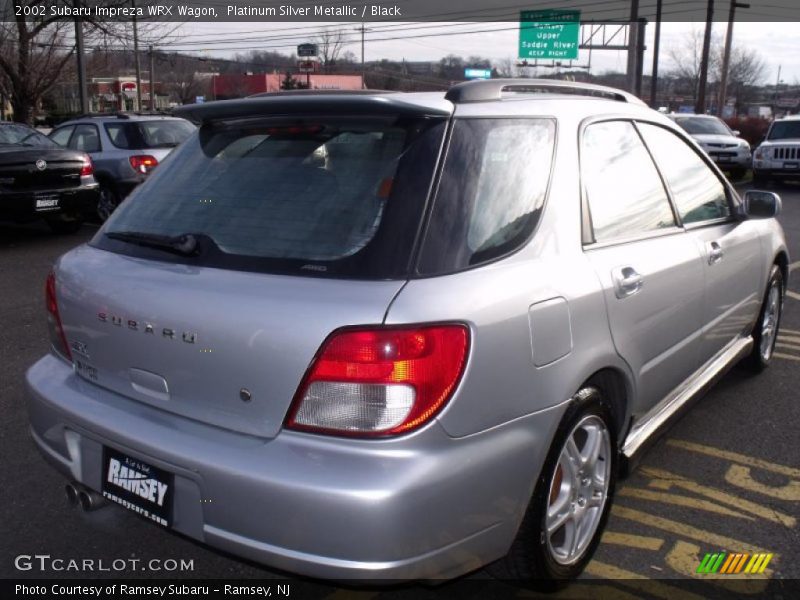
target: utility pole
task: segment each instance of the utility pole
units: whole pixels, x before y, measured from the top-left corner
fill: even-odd
[[[82,23],[79,17],[75,17],[75,28],[76,54],[77,65],[79,93],[80,111],[81,115],[89,112],[87,97],[87,93],[86,76],[84,58],[84,41]],[[80,0],[74,0],[73,4],[76,9],[80,7]]]
[[[728,22],[724,50],[719,95],[717,105],[717,116],[722,116],[724,107],[726,106],[727,98],[727,88],[731,49],[732,45],[733,28],[735,17],[736,8],[749,8],[750,4],[741,3],[731,0],[730,4]]]
[[[695,106],[695,114],[705,114],[706,96],[706,90],[708,75],[709,59],[711,35],[713,24],[713,12],[714,0],[707,0],[707,4],[706,25],[703,44],[700,72],[700,77]]]
[[[656,25],[654,41],[653,62],[651,76],[650,104],[652,108],[656,108],[657,99],[658,77],[659,50],[660,42],[662,15],[662,6],[663,0],[657,0],[656,9]]]
[[[150,107],[150,111],[154,113],[157,109],[156,104],[155,88],[154,59],[154,49],[151,44],[149,47],[149,75]]]
[[[134,54],[135,64],[136,86],[136,100],[137,98],[136,110],[141,112],[142,106],[141,83],[141,71],[138,41],[138,31],[137,20],[135,14],[136,5],[135,0],[131,0],[131,4],[134,13],[132,18],[133,30]]]
[[[356,28],[355,31],[360,31],[361,35],[361,66],[362,88],[366,88],[365,79],[365,35],[366,29],[363,21],[360,27]]]
[[[639,48],[639,0],[631,0],[631,8],[628,31],[628,46],[627,67],[628,89],[630,92],[635,93],[638,68],[637,64]]]

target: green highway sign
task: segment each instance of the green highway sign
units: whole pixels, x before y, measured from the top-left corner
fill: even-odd
[[[569,60],[578,58],[580,23],[580,11],[574,10],[538,10],[538,11],[520,11],[519,54],[519,59],[560,59]]]

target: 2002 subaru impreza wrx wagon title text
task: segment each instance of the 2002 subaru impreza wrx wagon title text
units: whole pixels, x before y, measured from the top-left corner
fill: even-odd
[[[768,192],[749,192],[741,199],[706,154],[671,121],[618,90],[551,81],[491,80],[457,85],[446,93],[290,93],[185,107],[177,112],[200,126],[113,215],[90,242],[60,257],[46,285],[52,351],[27,371],[27,387],[32,436],[45,457],[70,480],[69,491],[90,506],[105,497],[210,545],[292,572],[335,579],[450,578],[491,563],[494,572],[511,577],[554,580],[577,576],[596,548],[612,499],[617,472],[667,422],[735,362],[762,370],[772,358],[790,260],[777,216],[781,199]]]

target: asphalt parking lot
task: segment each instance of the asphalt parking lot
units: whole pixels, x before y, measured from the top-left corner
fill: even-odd
[[[707,553],[773,554],[763,574],[750,577],[755,595],[771,579],[800,579],[800,449],[798,427],[800,416],[800,229],[800,184],[771,186],[782,195],[784,211],[780,218],[787,234],[794,270],[772,367],[756,378],[734,369],[645,455],[638,469],[619,486],[614,508],[600,547],[584,576],[586,580],[603,578],[620,598],[636,598],[643,581],[709,577],[695,574],[700,560]],[[47,350],[43,288],[47,272],[58,255],[90,238],[96,230],[88,225],[75,236],[53,236],[44,226],[0,226],[0,408],[5,418],[0,426],[0,480],[4,481],[0,494],[4,516],[0,523],[0,577],[156,577],[273,578],[286,576],[211,550],[203,545],[161,529],[116,506],[88,514],[68,506],[63,496],[64,480],[41,459],[29,437],[22,387],[24,371]],[[117,572],[18,571],[14,565],[16,556],[36,554],[79,559],[138,559],[137,567]],[[151,567],[169,559],[192,561],[192,569],[171,571]],[[669,581],[661,581],[653,596],[672,597],[674,590]],[[324,596],[336,590],[323,584],[311,583]],[[577,582],[565,598],[591,583]],[[719,578],[720,587],[728,584],[733,576]]]

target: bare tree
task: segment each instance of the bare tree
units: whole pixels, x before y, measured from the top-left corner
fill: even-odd
[[[316,37],[316,41],[318,48],[319,57],[326,72],[330,72],[331,68],[335,65],[346,43],[345,32],[341,29],[334,29],[326,28]]]
[[[673,64],[671,75],[676,78],[682,80],[689,85],[693,94],[698,92],[702,59],[703,31],[694,26],[690,31],[684,33],[679,42],[665,49],[667,56]],[[720,52],[712,52],[709,57],[708,73],[712,75],[718,73]],[[720,37],[716,35],[712,39],[712,46],[716,47],[720,45]]]
[[[42,98],[64,79],[69,72],[70,59],[74,57],[74,22],[62,14],[52,14],[50,7],[72,8],[73,4],[64,0],[49,2],[45,0],[17,0],[14,4],[21,8],[18,15],[11,3],[5,3],[0,11],[0,83],[14,110],[14,121],[31,122]],[[103,37],[125,47],[132,43],[130,23],[105,21],[91,16],[81,16],[87,48]],[[141,25],[139,39],[143,47],[173,33],[180,24],[165,28],[162,22]],[[117,7],[129,4],[129,0],[102,0],[102,6]]]
[[[67,43],[66,35],[70,22],[57,21],[56,17],[42,18],[34,21],[32,17],[16,16],[12,19],[0,22],[0,68],[4,95],[9,98],[14,114],[14,121],[32,123],[34,110],[44,95],[58,83],[60,74],[73,54],[73,47]],[[34,6],[43,6],[41,0],[27,0],[24,4]]]
[[[671,75],[691,85],[692,92],[696,94],[699,83],[703,37],[703,32],[696,27],[684,34],[678,43],[668,48],[666,54],[673,64]],[[731,52],[728,80],[729,89],[735,90],[758,85],[764,78],[767,66],[757,50],[734,43]],[[713,34],[711,44],[713,49],[709,57],[709,82],[720,82],[724,45],[721,34]]]

